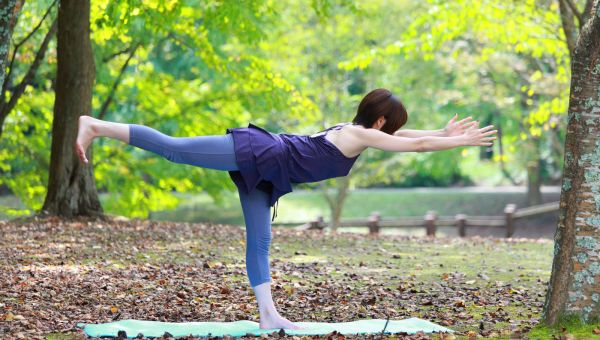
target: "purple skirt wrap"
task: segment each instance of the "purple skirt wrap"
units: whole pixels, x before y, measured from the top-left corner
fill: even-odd
[[[292,191],[292,183],[299,183],[314,182],[335,177],[346,176],[359,156],[351,157],[346,157],[335,145],[324,137],[328,130],[341,128],[344,124],[331,127],[323,131],[325,133],[314,136],[287,134],[275,134],[249,122],[248,128],[228,128],[225,133],[232,133],[233,137],[236,161],[239,170],[229,171],[229,175],[239,189],[249,193],[256,189],[262,190],[270,194],[269,206],[274,206],[280,197]]]

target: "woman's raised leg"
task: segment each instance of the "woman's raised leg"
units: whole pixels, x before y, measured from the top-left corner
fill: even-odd
[[[213,169],[229,171],[238,170],[235,156],[233,139],[231,134],[188,137],[172,137],[162,133],[155,129],[143,125],[118,123],[100,120],[89,116],[80,116],[79,121],[79,128],[76,146],[77,152],[82,161],[88,163],[84,153],[95,137],[107,137],[116,139],[129,144],[160,155],[172,162],[197,166]]]
[[[256,189],[249,194],[242,190],[238,190],[246,227],[246,268],[250,283],[253,289],[258,303],[260,316],[260,328],[267,329],[275,329],[279,328],[292,329],[300,329],[301,327],[296,325],[283,317],[277,311],[272,298],[269,259],[269,250],[271,238],[271,228],[269,198],[269,193]]]

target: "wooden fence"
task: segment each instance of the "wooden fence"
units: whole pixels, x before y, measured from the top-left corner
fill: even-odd
[[[504,215],[500,216],[469,216],[460,213],[453,216],[438,216],[435,211],[429,211],[422,217],[404,217],[389,219],[383,219],[378,212],[373,212],[368,218],[356,219],[347,219],[340,221],[340,227],[368,227],[370,234],[377,235],[382,228],[424,227],[426,231],[426,235],[434,237],[438,226],[453,226],[457,227],[459,236],[464,237],[466,234],[466,228],[471,226],[480,227],[501,227],[506,229],[506,237],[511,237],[514,233],[516,220],[522,218],[529,217],[559,210],[559,202],[551,202],[544,204],[517,209],[516,204],[508,204],[504,210]],[[311,221],[300,226],[296,223],[274,223],[274,225],[294,225],[299,229],[324,229],[329,223],[324,221],[322,216],[318,216],[315,220]]]

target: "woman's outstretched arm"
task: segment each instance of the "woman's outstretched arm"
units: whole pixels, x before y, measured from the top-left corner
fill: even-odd
[[[427,136],[446,137],[450,137],[460,135],[474,122],[469,122],[472,118],[470,116],[459,121],[456,121],[459,115],[455,114],[449,121],[446,126],[442,129],[430,130],[420,130],[404,129],[400,129],[394,133],[395,136],[411,138],[415,138]]]
[[[400,129],[393,134],[398,137],[415,138],[427,136],[446,137],[446,133],[443,129],[431,130],[422,130],[404,129]]]
[[[492,145],[492,141],[496,139],[494,135],[498,130],[492,130],[493,124],[482,128],[478,128],[477,124],[473,124],[462,134],[457,136],[447,137],[426,136],[414,138],[409,138],[390,135],[379,130],[375,129],[354,129],[355,136],[359,144],[364,147],[371,147],[385,151],[404,152],[424,152],[444,150],[462,146],[488,146]]]

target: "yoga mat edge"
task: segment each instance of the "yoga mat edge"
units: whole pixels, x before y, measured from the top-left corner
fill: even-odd
[[[93,337],[117,337],[120,331],[125,331],[128,338],[134,338],[140,333],[147,337],[162,337],[166,331],[175,337],[186,336],[190,335],[199,337],[228,335],[236,337],[243,336],[249,333],[258,336],[262,334],[269,334],[280,331],[280,329],[260,329],[257,322],[246,320],[230,322],[193,322],[177,323],[129,319],[99,324],[92,324],[78,323],[77,327],[82,328],[86,335]],[[299,325],[309,327],[305,330],[299,330],[283,329],[287,335],[325,335],[335,331],[344,335],[369,334],[380,334],[385,329],[385,334],[405,333],[414,334],[420,331],[426,333],[440,332],[453,333],[453,330],[419,318],[410,318],[402,320],[390,320],[386,327],[386,319],[367,319],[348,322],[333,323],[319,322],[294,322]]]

